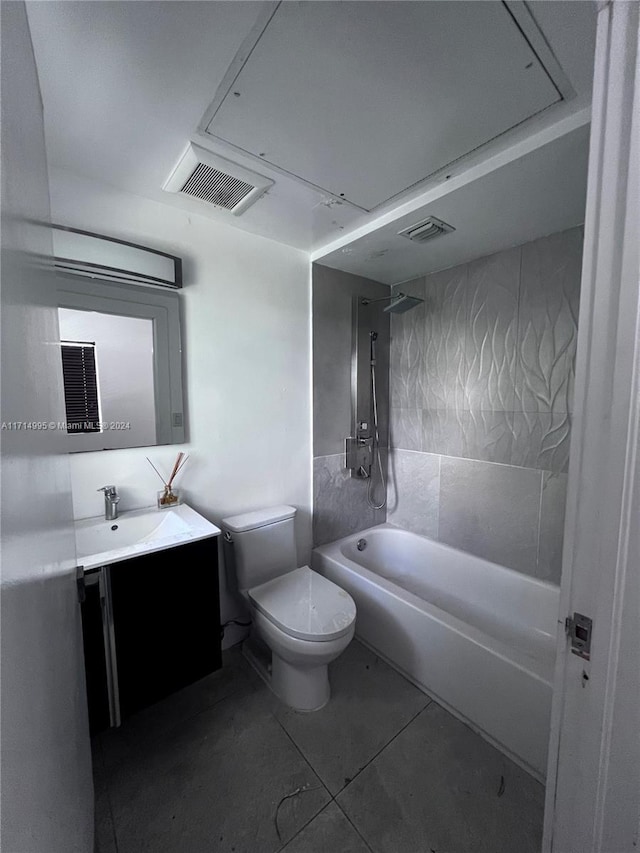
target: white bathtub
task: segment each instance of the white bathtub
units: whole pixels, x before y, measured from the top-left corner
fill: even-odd
[[[357,604],[356,636],[416,684],[541,780],[546,768],[559,597],[560,588],[385,523],[313,550],[312,567],[349,592]],[[359,539],[367,542],[363,551],[357,549]]]

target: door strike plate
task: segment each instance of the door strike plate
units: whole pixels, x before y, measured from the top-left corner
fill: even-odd
[[[592,632],[593,623],[591,618],[579,613],[575,612],[572,617],[567,617],[565,621],[565,630],[570,640],[570,647],[572,653],[586,660],[590,660]]]

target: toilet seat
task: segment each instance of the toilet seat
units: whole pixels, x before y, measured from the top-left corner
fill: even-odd
[[[306,565],[249,590],[248,595],[253,605],[274,625],[290,636],[309,641],[329,641],[347,635],[356,617],[356,604],[348,593],[326,578],[313,571]]]

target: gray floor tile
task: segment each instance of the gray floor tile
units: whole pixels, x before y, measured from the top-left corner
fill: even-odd
[[[282,853],[370,853],[370,849],[350,823],[336,803],[332,802],[318,815],[291,841],[283,848]]]
[[[272,715],[261,691],[253,690],[243,695],[237,693],[219,702],[208,710],[184,720],[158,740],[130,754],[111,769],[108,778],[119,853],[208,853],[233,850],[237,853],[267,853],[278,850],[321,810],[330,799],[328,793]],[[279,839],[275,824],[276,808],[278,812]],[[299,794],[284,800],[278,809],[281,800],[295,791]]]
[[[95,738],[92,743],[92,754],[95,816],[94,823],[95,836],[94,853],[117,853],[115,838],[115,833],[112,816],[108,787],[105,775],[101,741]]]
[[[358,642],[354,641],[342,655],[330,666],[331,700],[325,708],[312,714],[299,713],[280,705],[276,712],[278,719],[332,794],[337,793],[429,702],[429,698]]]
[[[250,691],[254,687],[247,674],[239,647],[223,653],[223,668],[215,672],[129,718],[121,728],[108,730],[100,736],[104,749],[104,761],[107,768],[120,761],[131,752],[144,748],[161,737],[183,720],[202,712],[233,693]]]
[[[375,853],[411,853],[434,851],[438,853],[538,853],[540,848],[544,795],[543,787],[467,727],[433,702],[338,796],[337,801]]]

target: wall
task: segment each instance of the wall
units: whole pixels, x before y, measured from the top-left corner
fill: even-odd
[[[96,489],[108,482],[118,485],[122,510],[152,505],[160,480],[144,458],[148,455],[162,472],[169,473],[179,448],[191,455],[177,482],[187,502],[215,523],[227,515],[284,502],[298,507],[296,526],[299,562],[308,561],[311,542],[310,276],[308,257],[300,251],[164,204],[160,204],[56,170],[51,179],[53,220],[167,251],[183,258],[185,283],[181,296],[188,442],[185,446],[129,449],[72,455],[71,459],[74,511],[77,518],[101,514],[104,504]],[[241,613],[241,606],[229,593],[223,576],[222,599],[223,621]],[[237,637],[231,629],[226,636],[227,643]]]
[[[156,443],[156,425],[154,383],[153,340],[153,321],[145,318],[120,316],[72,309],[60,308],[59,313],[61,340],[85,342],[94,342],[100,413],[100,420],[104,422],[128,422],[131,428],[124,430],[110,430],[109,440],[118,443],[121,447],[150,445]],[[70,435],[71,442],[78,438],[82,439],[82,434]]]
[[[560,575],[582,250],[582,230],[577,228],[403,284],[400,289],[425,299],[424,305],[392,319],[391,365],[390,372],[392,469],[388,521],[534,576],[558,583]]]
[[[78,601],[75,580],[75,543],[72,526],[71,491],[68,457],[60,453],[62,435],[38,429],[2,429],[2,717],[2,816],[0,848],[10,853],[85,853],[93,849],[93,794]],[[49,220],[49,203],[41,101],[23,2],[1,4],[2,42],[2,308],[2,421],[46,422],[56,419],[62,403],[62,383],[54,279],[35,259],[52,254],[50,231],[31,223]]]
[[[352,478],[345,466],[345,439],[352,434],[351,408],[352,332],[352,301],[354,296],[366,296],[373,299],[391,295],[388,286],[355,275],[313,264],[313,352],[314,492],[314,544],[319,545],[385,521],[386,509],[374,510],[367,503],[367,481]],[[381,458],[386,473],[386,450],[388,442],[388,379],[389,317],[380,306],[369,306],[378,334],[378,369],[380,444],[385,450]],[[380,495],[377,488],[373,496]]]

